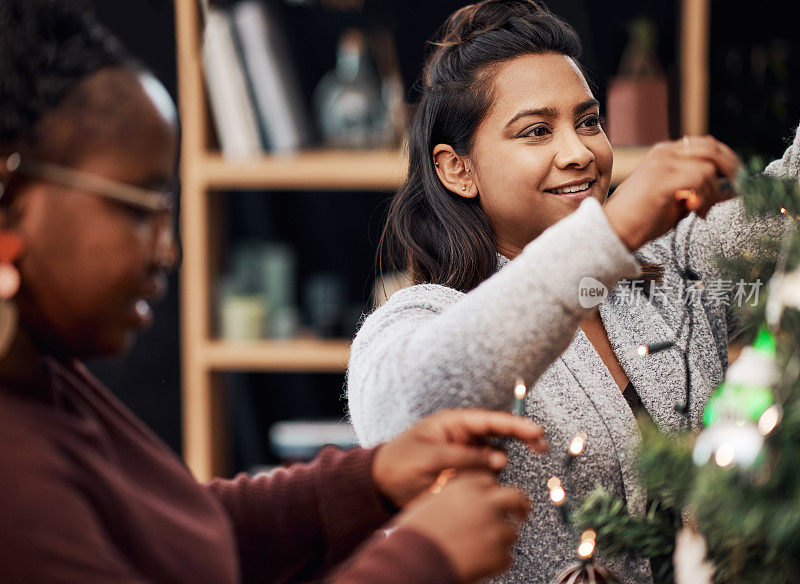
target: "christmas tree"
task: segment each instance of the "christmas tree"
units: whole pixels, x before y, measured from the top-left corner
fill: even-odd
[[[742,316],[745,326],[742,341],[746,346],[706,405],[702,431],[665,436],[648,420],[639,420],[643,436],[639,459],[650,508],[641,518],[629,515],[622,501],[600,487],[577,506],[569,517],[582,531],[591,530],[593,545],[610,557],[630,553],[650,558],[655,582],[703,583],[800,582],[800,214],[800,194],[797,181],[776,179],[760,173],[759,161],[753,161],[741,174],[734,187],[750,220],[773,216],[772,221],[784,221],[782,239],[763,242],[773,250],[770,259],[743,257],[718,263],[733,281],[769,281],[767,293]],[[583,574],[573,582],[592,581]],[[593,563],[587,556],[581,566]]]

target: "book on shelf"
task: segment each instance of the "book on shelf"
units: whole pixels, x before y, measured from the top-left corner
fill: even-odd
[[[311,141],[311,132],[298,77],[293,66],[289,49],[275,10],[260,0],[243,0],[232,5],[231,15],[235,37],[238,44],[252,99],[264,139],[266,149],[278,153],[291,153],[309,145]]]
[[[258,154],[261,149],[261,142],[254,108],[249,96],[245,74],[238,56],[229,14],[225,10],[211,6],[207,10],[202,52],[210,108],[222,155],[231,160],[240,160],[250,158]]]

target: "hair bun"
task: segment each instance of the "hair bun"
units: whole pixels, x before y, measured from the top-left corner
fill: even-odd
[[[550,51],[559,52],[577,60],[581,52],[580,40],[574,30],[538,0],[484,0],[477,3],[465,6],[452,14],[442,26],[430,43],[434,48],[427,57],[422,76],[422,85],[424,90],[450,89],[460,91],[469,83],[476,68],[524,54],[535,54]]]
[[[515,18],[521,18],[525,19],[541,13],[549,13],[549,8],[533,0],[485,0],[485,1],[465,6],[453,13],[444,24],[437,35],[440,40],[433,40],[432,44],[442,47],[456,46],[484,33],[502,28]]]

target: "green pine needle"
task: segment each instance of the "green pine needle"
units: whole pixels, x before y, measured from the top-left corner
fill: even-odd
[[[766,438],[763,461],[755,469],[721,468],[711,463],[699,468],[694,465],[691,456],[695,434],[663,435],[650,423],[642,421],[643,437],[639,461],[650,503],[645,517],[631,517],[622,501],[599,485],[576,509],[572,518],[580,529],[595,529],[599,551],[610,556],[636,555],[651,558],[656,583],[671,583],[673,579],[672,555],[682,510],[690,509],[708,543],[708,557],[715,567],[714,581],[718,584],[778,582],[800,582],[800,382],[800,312],[788,308],[782,317],[780,333],[777,337],[779,362],[785,376],[774,390],[779,399],[784,399],[782,423]],[[772,178],[760,173],[764,164],[753,159],[736,179],[735,188],[747,213],[753,216],[775,215],[782,207],[788,216],[800,219],[800,189],[797,181]],[[740,258],[718,259],[718,265],[730,280],[752,282],[759,278],[766,284],[775,269],[775,262],[743,252]],[[767,291],[765,285],[758,305],[747,309],[741,317],[748,330],[742,337],[747,343],[763,320]],[[787,272],[800,265],[800,229],[796,229],[792,236],[787,257]],[[773,239],[761,242],[773,259],[781,242]]]

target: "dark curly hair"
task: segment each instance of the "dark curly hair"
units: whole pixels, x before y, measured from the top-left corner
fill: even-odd
[[[388,258],[393,268],[410,269],[413,283],[436,283],[468,292],[493,274],[496,268],[497,249],[490,221],[477,200],[454,196],[445,189],[438,178],[432,157],[432,148],[439,143],[449,144],[458,154],[465,155],[471,151],[476,130],[488,112],[492,101],[492,81],[497,65],[525,55],[552,52],[568,56],[577,62],[581,52],[581,44],[576,31],[535,0],[485,0],[464,7],[453,13],[435,36],[422,73],[422,96],[409,129],[409,168],[406,180],[393,198],[379,247],[378,258],[381,272],[384,255]]]
[[[36,126],[50,112],[64,106],[65,100],[82,81],[102,68],[110,66],[140,67],[126,52],[121,45],[95,18],[86,2],[75,0],[0,0],[0,148],[7,150],[25,144],[28,148],[37,150],[49,136]]]

